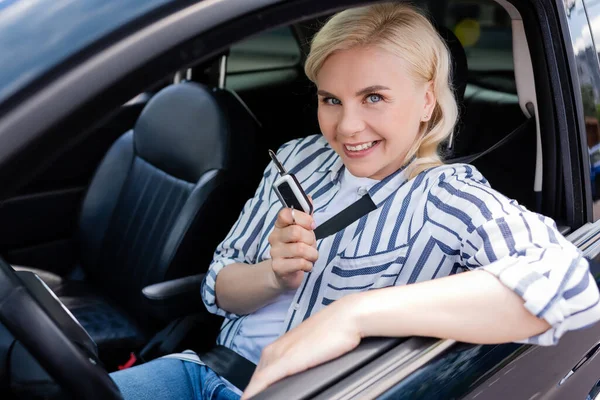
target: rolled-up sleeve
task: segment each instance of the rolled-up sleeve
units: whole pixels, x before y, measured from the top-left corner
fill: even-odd
[[[472,269],[478,268],[493,274],[506,286],[522,297],[526,309],[538,318],[543,318],[551,325],[550,329],[539,335],[525,339],[523,343],[546,345],[554,345],[565,332],[586,327],[600,320],[600,308],[598,288],[589,271],[588,263],[576,247],[560,235],[551,219],[526,211],[490,220],[479,226],[463,240],[463,244],[465,265]]]
[[[228,312],[217,306],[215,287],[217,277],[221,270],[230,264],[237,263],[256,264],[261,233],[264,229],[265,219],[267,214],[272,186],[277,174],[274,164],[270,161],[265,171],[253,198],[247,201],[238,219],[222,242],[218,245],[206,275],[201,286],[202,301],[209,312],[232,319],[238,318],[239,316]],[[290,143],[286,143],[278,150],[277,154],[281,159],[289,153]]]
[[[440,179],[438,193],[452,213],[446,218],[456,218],[461,240],[460,259],[464,268],[468,270],[480,269],[492,274],[523,299],[525,308],[534,315],[547,321],[552,327],[541,334],[525,339],[523,343],[546,345],[554,345],[565,332],[586,327],[600,320],[600,308],[598,287],[590,273],[588,263],[577,248],[559,233],[553,220],[528,210],[491,189],[482,178],[474,179],[470,170],[467,176]]]

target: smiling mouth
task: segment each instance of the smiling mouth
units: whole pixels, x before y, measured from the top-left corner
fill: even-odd
[[[344,146],[346,150],[350,151],[351,152],[357,152],[365,150],[370,148],[377,144],[380,141],[371,141],[373,142],[368,142],[354,146],[345,144]]]

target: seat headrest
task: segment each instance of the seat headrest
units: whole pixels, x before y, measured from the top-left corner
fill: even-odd
[[[208,169],[223,168],[229,136],[227,121],[219,104],[210,90],[198,84],[187,82],[167,87],[159,92],[148,102],[137,121],[134,130],[134,144],[137,155],[156,167],[177,178],[196,183]]]
[[[446,43],[450,51],[452,60],[452,64],[451,83],[455,93],[456,99],[460,105],[463,100],[466,88],[468,76],[468,66],[466,54],[464,48],[454,33],[448,28],[441,26],[436,26],[437,30]]]

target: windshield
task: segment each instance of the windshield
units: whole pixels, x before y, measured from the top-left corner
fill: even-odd
[[[120,27],[168,3],[174,3],[178,0],[4,0],[0,0],[0,85],[0,103],[30,82],[75,53]]]

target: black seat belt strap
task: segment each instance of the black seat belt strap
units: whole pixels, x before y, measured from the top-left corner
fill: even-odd
[[[246,388],[256,368],[255,364],[225,346],[218,345],[204,354],[200,355],[200,360],[217,374],[226,379],[242,391]]]
[[[369,195],[366,195],[317,227],[314,232],[317,240],[327,237],[340,231],[370,212],[376,209],[376,206]]]
[[[469,164],[482,157],[490,153],[510,141],[517,136],[523,131],[528,128],[531,123],[535,123],[535,118],[528,118],[528,119],[503,138],[493,145],[487,149],[481,152],[467,156],[459,157],[453,159],[449,159],[445,161],[446,164],[457,163],[464,163]]]

